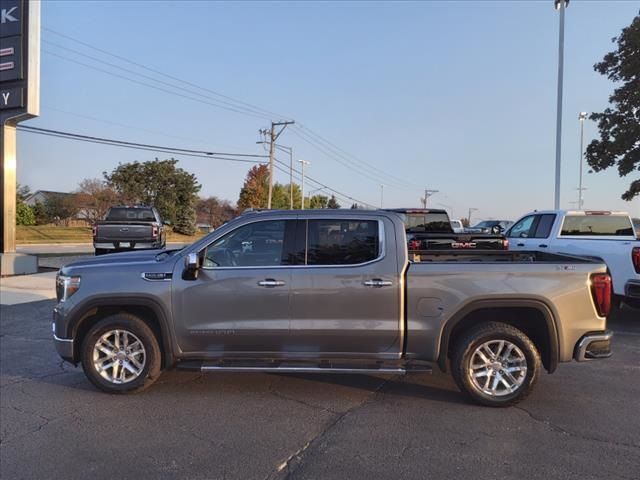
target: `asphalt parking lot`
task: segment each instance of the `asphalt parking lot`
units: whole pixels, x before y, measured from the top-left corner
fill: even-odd
[[[97,392],[84,377],[82,370],[60,362],[54,350],[50,333],[52,299],[3,307],[0,325],[0,478],[5,479],[39,478],[94,479],[132,478],[243,479],[295,478],[304,479],[417,478],[637,479],[640,467],[640,316],[637,311],[618,311],[610,324],[616,332],[613,358],[602,362],[562,364],[556,374],[542,376],[535,392],[517,408],[492,409],[471,404],[456,389],[450,377],[440,374],[399,377],[354,375],[195,374],[179,371],[166,372],[157,384],[144,393],[131,396],[113,396]]]

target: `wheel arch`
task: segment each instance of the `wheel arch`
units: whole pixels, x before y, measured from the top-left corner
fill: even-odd
[[[559,334],[552,308],[542,300],[534,299],[511,299],[492,299],[475,301],[465,306],[452,317],[445,325],[440,339],[437,363],[440,369],[445,372],[447,371],[447,363],[454,341],[467,329],[482,322],[493,321],[505,323],[520,329],[530,338],[540,353],[544,367],[549,373],[553,373],[557,367],[559,360]]]
[[[143,297],[115,296],[93,298],[83,303],[77,307],[77,311],[68,323],[67,330],[68,337],[74,338],[74,356],[73,360],[76,364],[79,360],[81,342],[85,335],[94,324],[107,316],[120,313],[130,313],[140,318],[151,328],[158,337],[162,356],[162,367],[168,368],[174,365],[176,360],[174,349],[174,337],[168,321],[168,317],[165,313],[163,307],[154,299]]]

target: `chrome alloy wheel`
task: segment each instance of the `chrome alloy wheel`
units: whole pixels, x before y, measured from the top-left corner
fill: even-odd
[[[111,330],[102,335],[96,342],[93,349],[93,364],[99,375],[110,383],[119,384],[127,383],[137,378],[142,372],[144,368],[146,360],[146,353],[143,345],[139,338],[129,331],[117,329],[119,330]]]
[[[499,397],[513,393],[523,384],[527,373],[527,363],[525,355],[517,345],[505,340],[491,340],[480,345],[471,355],[469,373],[472,385],[479,391],[488,396]]]

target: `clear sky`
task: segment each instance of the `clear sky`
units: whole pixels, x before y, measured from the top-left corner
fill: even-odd
[[[206,104],[135,83],[62,59],[59,55],[150,84],[154,82],[80,56],[61,47],[69,48],[170,83],[176,83],[53,33],[61,33],[184,80],[296,120],[302,129],[289,128],[278,142],[294,148],[295,157],[311,161],[307,174],[337,190],[378,206],[384,182],[384,206],[419,206],[424,187],[440,191],[429,199],[431,206],[446,206],[457,217],[466,216],[468,207],[478,208],[473,218],[515,218],[532,209],[553,208],[558,18],[552,1],[370,2],[211,2],[42,1],[43,45],[41,80],[41,116],[24,124],[137,142],[220,151],[263,153],[258,130],[269,126],[270,117],[258,118],[211,106],[213,94],[200,90]],[[579,162],[579,111],[602,111],[614,86],[592,68],[614,46],[610,40],[639,13],[638,1],[572,1],[567,11],[566,22],[562,186],[561,207],[576,207]],[[77,142],[19,132],[18,181],[33,189],[74,191],[82,179],[99,177],[122,162],[143,161],[167,155]],[[176,156],[181,167],[196,174],[202,185],[202,193],[236,201],[244,177],[250,165]],[[623,209],[640,215],[640,199],[628,204],[619,198],[632,178],[620,179],[615,168],[598,174],[585,174],[585,209]],[[310,130],[356,158],[346,167],[303,139]],[[595,123],[585,122],[585,144],[597,135]],[[185,95],[186,90],[155,83],[159,87]],[[288,183],[288,175],[277,171],[275,180]]]

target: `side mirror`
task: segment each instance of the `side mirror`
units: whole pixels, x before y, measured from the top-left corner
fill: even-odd
[[[500,225],[494,225],[492,228],[492,233],[496,235],[501,234],[504,230],[504,228]]]
[[[184,262],[185,262],[183,274],[182,276],[184,280],[195,280],[198,276],[199,262],[198,253],[189,253],[185,258]]]
[[[167,220],[165,220],[161,223],[166,226],[170,226],[171,224],[171,222]]]

